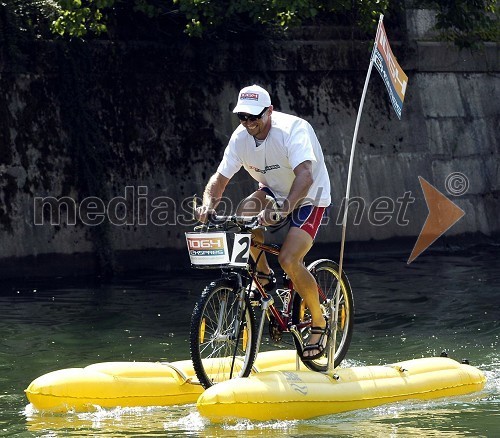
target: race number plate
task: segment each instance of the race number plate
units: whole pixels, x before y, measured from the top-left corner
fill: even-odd
[[[250,233],[238,234],[237,232],[234,236],[234,243],[232,252],[230,265],[235,266],[245,266],[248,262],[250,251],[251,235]]]
[[[198,265],[202,266],[211,265],[223,265],[229,262],[228,248],[226,238],[226,233],[222,232],[217,233],[186,233],[187,244],[192,265]]]

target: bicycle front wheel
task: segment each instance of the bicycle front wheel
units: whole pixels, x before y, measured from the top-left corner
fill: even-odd
[[[257,332],[254,312],[246,294],[244,302],[240,302],[238,288],[229,280],[222,279],[212,283],[206,287],[193,311],[191,322],[190,341],[190,351],[194,369],[200,382],[205,389],[217,383],[237,377],[246,377],[250,374],[256,355]]]
[[[338,302],[338,318],[336,330],[334,367],[338,367],[347,353],[352,337],[354,314],[354,309],[353,292],[344,271],[340,283],[340,294]],[[307,267],[317,282],[320,305],[325,316],[329,320],[331,310],[335,311],[336,296],[335,293],[340,277],[338,264],[330,260],[322,259],[312,263]],[[297,326],[302,337],[302,341],[305,345],[309,336],[309,326],[305,324],[311,321],[311,316],[309,310],[298,293],[295,293],[292,312],[292,323]],[[328,365],[328,356],[323,357],[312,361],[304,361],[305,366],[313,371],[326,372]],[[297,350],[301,347],[299,341],[294,338]],[[334,328],[332,327],[331,341],[333,342],[334,333]]]

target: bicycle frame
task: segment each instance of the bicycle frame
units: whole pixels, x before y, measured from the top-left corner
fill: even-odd
[[[228,276],[233,276],[237,274],[240,292],[239,308],[237,314],[239,320],[235,321],[235,329],[240,330],[243,314],[244,316],[245,302],[244,296],[248,293],[252,283],[256,286],[261,295],[260,304],[262,311],[260,322],[258,329],[257,346],[257,353],[260,348],[265,320],[267,312],[271,314],[275,321],[280,331],[284,333],[291,333],[299,342],[302,346],[302,338],[300,335],[300,330],[310,325],[310,322],[304,322],[298,325],[292,325],[291,320],[293,301],[295,292],[290,278],[285,286],[286,294],[283,300],[283,306],[282,310],[278,309],[271,294],[266,291],[258,279],[256,270],[251,266],[256,264],[252,263],[250,267],[232,268]],[[278,256],[280,252],[280,246],[272,244],[268,244],[256,242],[252,237],[251,246],[263,252]],[[249,274],[249,284],[244,286],[242,279],[242,271]],[[235,332],[232,335],[238,338],[240,334]],[[221,314],[225,311],[222,305],[220,310]],[[324,296],[323,292],[319,289],[319,293]]]
[[[293,297],[295,293],[291,279],[288,279],[287,289],[290,291],[288,297],[285,308],[280,312],[273,303],[269,307],[270,311],[276,319],[280,327],[284,332],[289,331],[289,319],[291,315]],[[252,238],[251,246],[265,252],[278,256],[280,252],[280,247],[277,245],[273,245],[254,242]],[[263,298],[267,298],[269,295],[262,286],[257,277],[256,273],[251,273],[251,276]],[[326,298],[320,287],[318,285],[318,291],[321,296]],[[311,324],[309,323],[303,323],[298,328],[300,329]]]

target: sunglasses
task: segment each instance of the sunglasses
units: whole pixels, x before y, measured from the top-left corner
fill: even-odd
[[[267,111],[268,107],[265,107],[260,114],[256,115],[252,115],[244,113],[237,113],[237,115],[240,121],[255,121],[262,118],[262,117],[266,111]]]

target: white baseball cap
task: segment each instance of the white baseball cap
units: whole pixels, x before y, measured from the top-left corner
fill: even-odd
[[[254,84],[255,85],[248,86],[242,89],[239,93],[238,101],[236,106],[233,111],[233,113],[239,113],[239,112],[257,115],[261,113],[263,109],[271,105],[271,101],[269,93],[263,88],[259,86]]]

